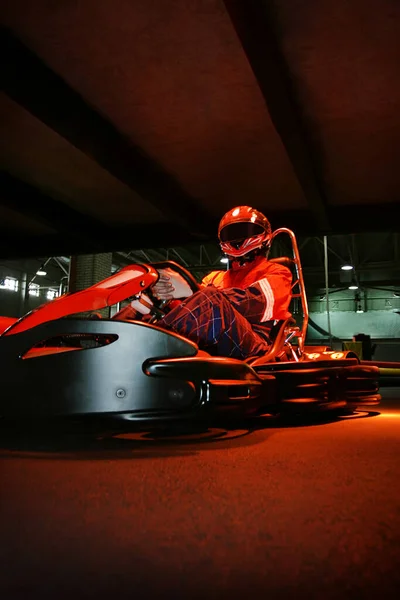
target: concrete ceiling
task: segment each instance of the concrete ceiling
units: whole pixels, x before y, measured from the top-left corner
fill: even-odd
[[[302,236],[315,236],[399,231],[400,166],[400,3],[396,0],[213,0],[153,0],[87,0],[83,2],[8,0],[2,3],[3,53],[7,58],[0,101],[1,122],[0,257],[6,259],[207,243],[215,237],[216,226],[224,211],[243,202],[265,211],[274,227],[288,226]]]

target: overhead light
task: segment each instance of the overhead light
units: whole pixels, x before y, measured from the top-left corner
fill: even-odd
[[[220,262],[223,263],[227,264],[229,261],[230,260],[226,257],[224,257],[220,259]]]
[[[353,269],[353,266],[349,264],[345,264],[341,266],[341,269],[345,271],[348,271]]]
[[[42,269],[39,269],[36,273],[36,275],[41,276],[46,276],[47,274],[47,272]]]
[[[350,290],[356,290],[358,289],[358,285],[354,284],[351,285],[347,288]]]

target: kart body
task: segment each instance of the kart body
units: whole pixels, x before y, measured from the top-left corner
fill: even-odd
[[[7,420],[33,420],[51,418],[97,417],[145,424],[184,419],[212,418],[216,415],[255,415],[272,413],[351,409],[361,405],[373,406],[379,403],[379,367],[372,364],[362,364],[356,355],[350,351],[335,352],[326,347],[307,347],[304,342],[309,318],[297,242],[292,231],[280,228],[272,236],[289,235],[294,256],[276,259],[289,265],[293,273],[292,297],[302,306],[302,322],[300,327],[291,319],[270,324],[272,344],[266,356],[244,361],[209,355],[188,339],[158,326],[157,319],[163,311],[159,306],[150,321],[110,318],[92,319],[93,313],[137,296],[142,292],[151,293],[151,287],[158,279],[158,269],[168,267],[180,273],[196,291],[198,285],[191,274],[178,264],[172,262],[130,265],[90,288],[76,293],[68,293],[45,304],[19,319],[0,318],[0,359],[2,367],[2,394],[0,400],[0,418]]]

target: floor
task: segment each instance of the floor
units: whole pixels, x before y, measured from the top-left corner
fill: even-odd
[[[397,598],[400,587],[400,389],[386,389],[382,403],[376,410],[328,422],[286,424],[268,416],[260,420],[255,430],[214,430],[192,437],[156,439],[137,434],[101,439],[74,437],[51,439],[25,437],[2,440],[0,454],[0,596],[8,600],[24,598],[217,598],[352,598]]]

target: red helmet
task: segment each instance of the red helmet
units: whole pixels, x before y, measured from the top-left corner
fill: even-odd
[[[219,224],[218,233],[221,249],[225,254],[234,258],[242,257],[258,249],[269,247],[272,233],[270,224],[268,220],[261,212],[248,206],[239,206],[230,210],[224,215]]]

